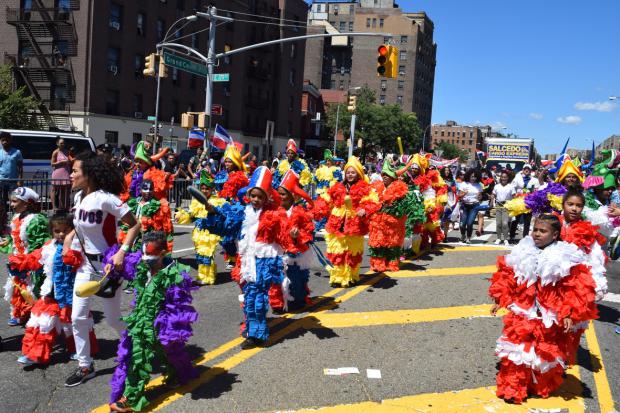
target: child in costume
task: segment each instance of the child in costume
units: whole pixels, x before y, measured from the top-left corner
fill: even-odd
[[[119,345],[117,357],[118,364],[111,380],[110,410],[120,412],[140,411],[149,403],[144,395],[146,385],[149,381],[153,363],[157,360],[165,365],[166,380],[183,384],[198,376],[185,347],[192,334],[192,324],[198,320],[198,314],[192,305],[192,283],[189,273],[189,267],[179,264],[168,256],[166,234],[160,231],[154,231],[143,235],[143,252],[142,259],[132,284],[136,294],[134,306],[130,314],[122,318],[127,323],[127,328],[123,333]]]
[[[342,181],[342,170],[333,164],[333,157],[331,151],[328,149],[324,149],[324,159],[316,170],[314,175],[314,179],[316,183],[316,196],[319,196],[324,193],[337,182]]]
[[[160,200],[166,197],[169,190],[172,186],[174,177],[173,175],[156,168],[153,164],[164,157],[171,150],[167,146],[154,155],[150,155],[151,144],[149,142],[141,141],[136,144],[134,156],[134,160],[135,166],[125,176],[125,181],[128,191],[121,195],[121,200],[126,202],[130,197],[137,198],[141,196],[141,184],[144,179],[149,179],[155,184],[154,191],[154,195],[155,199]]]
[[[532,234],[524,238],[509,255],[498,257],[498,270],[492,277],[489,295],[496,301],[490,312],[494,315],[501,306],[510,312],[503,319],[504,328],[501,337],[497,340],[496,353],[501,360],[497,380],[496,396],[520,405],[531,394],[546,398],[561,385],[565,368],[575,355],[571,330],[573,326],[597,318],[598,314],[595,302],[596,288],[585,252],[574,244],[559,240],[561,229],[560,220],[551,213],[537,216]]]
[[[414,156],[413,163],[418,165],[420,173],[414,181],[423,197],[426,215],[426,220],[419,229],[419,227],[413,232],[420,233],[421,239],[419,246],[413,245],[414,252],[417,253],[430,247],[431,248],[443,241],[445,237],[441,227],[441,218],[443,214],[444,205],[447,203],[448,198],[447,194],[448,190],[447,186],[437,170],[429,170],[429,164],[430,154],[423,156],[416,154]]]
[[[359,268],[362,260],[364,247],[364,237],[368,232],[369,217],[380,208],[379,198],[375,190],[370,185],[359,160],[351,155],[344,169],[345,173],[344,181],[337,183],[315,201],[315,219],[320,219],[328,215],[325,238],[327,246],[327,257],[334,266],[328,269],[330,276],[330,284],[334,286],[338,285],[345,287],[355,284],[359,279]]]
[[[75,242],[71,249],[63,255],[63,245],[65,238],[73,229],[72,215],[56,214],[50,220],[50,228],[53,238],[42,247],[29,254],[21,256],[21,262],[16,262],[16,256],[11,257],[15,265],[21,270],[37,270],[42,268],[46,277],[41,288],[40,297],[33,306],[22,343],[22,356],[18,358],[18,362],[25,365],[31,365],[36,364],[45,365],[49,364],[54,342],[60,332],[64,332],[67,349],[75,360],[75,346],[71,323],[71,310],[75,277],[77,270],[82,263],[83,258],[80,250],[79,243]],[[92,329],[90,336],[91,346],[91,355],[96,354],[98,350],[96,338]]]
[[[299,158],[298,154],[299,150],[294,139],[289,139],[286,148],[286,153],[287,159],[282,160],[273,174],[273,187],[277,188],[285,173],[290,169],[294,170],[300,177],[300,185],[304,187],[310,184],[312,180],[312,174],[305,160]]]
[[[295,310],[300,309],[310,302],[308,283],[310,270],[313,258],[309,243],[313,241],[314,235],[314,226],[311,212],[298,201],[303,198],[311,207],[312,203],[309,195],[299,186],[299,176],[292,170],[288,170],[284,176],[277,191],[281,199],[281,206],[286,212],[287,219],[284,225],[284,235],[289,238],[284,257],[286,273],[282,284],[273,284],[269,292],[270,305],[274,311]]]
[[[18,187],[11,193],[10,205],[14,212],[10,226],[11,230],[9,237],[0,244],[9,255],[9,260],[20,260],[20,256],[27,254],[41,247],[49,238],[49,232],[47,219],[44,215],[34,212],[35,206],[39,199],[39,195],[29,187]],[[39,290],[43,282],[44,276],[42,270],[32,271],[18,271],[13,265],[9,264],[8,269],[9,274],[5,288],[5,299],[11,304],[11,312],[8,322],[8,326],[17,326],[23,324],[28,320],[32,306],[39,295]]]
[[[241,346],[243,350],[263,345],[268,338],[269,334],[266,317],[269,303],[268,292],[272,284],[281,284],[284,274],[282,255],[287,248],[287,238],[284,233],[284,225],[286,221],[286,213],[279,206],[279,194],[271,187],[272,175],[268,167],[260,166],[255,171],[251,178],[246,194],[250,201],[248,205],[237,203],[227,203],[219,207],[205,205],[209,213],[207,217],[207,228],[212,233],[238,240],[239,258],[237,266],[233,272],[238,269],[243,295],[243,307],[245,322],[242,333],[246,339]]]
[[[194,242],[196,253],[196,259],[198,263],[198,271],[195,282],[200,285],[214,284],[216,280],[217,268],[214,255],[217,245],[220,240],[219,236],[209,232],[206,226],[208,212],[203,204],[196,199],[192,199],[189,208],[189,213],[183,210],[179,210],[176,215],[176,219],[179,224],[187,224],[193,220],[195,228],[192,233],[192,241]],[[200,172],[200,190],[211,206],[218,207],[223,205],[225,200],[214,195],[214,180],[205,169]]]
[[[239,191],[248,185],[247,170],[242,157],[239,151],[235,145],[229,145],[226,149],[223,158],[224,168],[217,173],[215,177],[215,186],[218,191],[218,196],[228,202],[241,201],[243,196],[239,197]],[[226,268],[232,269],[236,260],[237,251],[236,247],[236,243],[234,239],[225,236],[220,240],[225,253],[224,258],[227,263]]]
[[[421,199],[417,193],[409,190],[408,186],[398,178],[407,170],[408,164],[398,170],[394,170],[387,156],[382,167],[381,175],[383,180],[373,184],[381,202],[381,209],[370,218],[368,243],[371,269],[378,272],[391,271],[398,271],[407,224],[420,223],[424,221],[424,206]]]

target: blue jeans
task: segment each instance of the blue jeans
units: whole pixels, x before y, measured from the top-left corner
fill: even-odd
[[[479,203],[469,204],[461,203],[461,215],[460,226],[461,236],[464,237],[471,238],[473,231],[473,226],[476,221]]]

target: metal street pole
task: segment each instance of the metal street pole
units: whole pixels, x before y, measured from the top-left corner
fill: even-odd
[[[350,136],[350,143],[349,148],[348,155],[350,158],[353,154],[353,150],[355,131],[356,116],[354,113],[351,117]]]
[[[158,126],[159,113],[160,93],[161,75],[159,72],[157,75],[157,79],[156,102],[155,109],[154,132],[154,136],[155,136],[153,144],[153,153],[156,153],[157,148]],[[160,59],[163,58],[163,54],[160,58]]]
[[[339,122],[339,118],[340,104],[338,104],[337,109],[337,113],[335,130],[334,135],[334,150],[333,155],[334,157],[338,155],[336,153],[337,139]]]

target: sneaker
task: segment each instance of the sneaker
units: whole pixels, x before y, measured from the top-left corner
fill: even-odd
[[[78,356],[77,353],[72,353],[69,358],[72,361],[76,361],[78,360]]]
[[[36,361],[29,359],[27,356],[23,355],[17,359],[17,361],[18,363],[23,364],[26,366],[37,364]]]
[[[502,242],[502,240],[498,239],[496,239],[494,243],[496,245],[500,245]]]
[[[468,237],[465,241],[466,244],[471,244],[471,239],[469,238]]]
[[[10,318],[7,323],[10,326],[20,326],[20,320],[17,318]]]
[[[510,244],[508,240],[504,240],[503,243],[505,246],[509,246]]]
[[[234,268],[234,264],[233,264],[229,262],[226,265],[226,270],[232,270]]]
[[[253,349],[251,348],[261,347],[264,345],[264,341],[253,337],[248,337],[242,342],[240,346],[242,350]]]
[[[115,412],[122,412],[120,413],[132,412],[134,411],[131,406],[127,403],[127,398],[124,396],[117,401],[109,405],[110,411]]]
[[[78,367],[74,373],[66,379],[65,384],[66,387],[73,387],[79,385],[89,379],[95,376],[94,362],[88,368]]]
[[[133,292],[133,288],[132,288],[128,286],[129,287],[124,288],[123,291],[124,293],[128,294],[132,294]]]

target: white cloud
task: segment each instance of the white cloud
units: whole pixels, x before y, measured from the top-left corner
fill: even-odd
[[[569,116],[562,117],[558,117],[556,120],[561,123],[567,124],[571,124],[575,125],[580,123],[582,122],[582,118],[578,116],[573,115],[569,115]]]
[[[574,105],[575,109],[580,110],[586,110],[602,112],[611,112],[616,106],[616,104],[612,102],[607,101],[603,102],[578,102]]]
[[[543,119],[543,115],[539,113],[538,113],[533,112],[528,115],[533,119],[537,120],[541,120]]]

